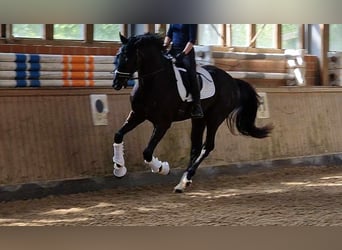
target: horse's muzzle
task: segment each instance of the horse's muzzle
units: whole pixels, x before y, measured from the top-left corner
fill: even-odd
[[[116,90],[120,90],[122,87],[122,85],[115,82],[115,81],[114,79],[112,87]]]
[[[112,86],[115,90],[119,90],[123,88],[121,87],[126,87],[127,85],[128,79],[121,78],[119,77],[115,77],[114,81],[113,79],[113,84]]]

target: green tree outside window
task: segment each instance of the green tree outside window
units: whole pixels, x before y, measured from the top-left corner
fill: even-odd
[[[94,24],[94,40],[101,41],[120,41],[119,33],[120,31],[120,25],[118,24]]]
[[[54,39],[59,39],[78,40],[84,40],[85,35],[84,28],[84,24],[54,24]]]
[[[330,33],[329,40],[329,50],[332,51],[342,51],[342,24],[330,24],[329,27],[329,35]]]
[[[44,38],[44,25],[42,24],[13,24],[12,27],[12,33],[13,37],[22,38]]]

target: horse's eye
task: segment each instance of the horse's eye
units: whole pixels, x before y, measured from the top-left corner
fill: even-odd
[[[125,54],[121,54],[120,57],[120,61],[127,62],[127,56]]]

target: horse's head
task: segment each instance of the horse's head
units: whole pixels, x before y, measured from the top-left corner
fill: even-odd
[[[153,75],[157,72],[159,72],[162,67],[160,60],[161,56],[162,58],[163,42],[162,37],[156,34],[147,33],[143,35],[134,36],[127,38],[120,34],[120,39],[122,43],[122,46],[116,56],[116,60],[114,63],[116,67],[114,79],[112,85],[114,89],[119,90],[123,87],[126,87],[129,79],[131,79],[134,72],[138,71],[140,76],[141,77]],[[157,70],[155,69],[157,66]]]
[[[122,35],[120,33],[120,40],[121,38],[122,45],[117,54],[116,57],[114,64],[116,68],[114,71],[114,78],[112,87],[116,90],[120,90],[123,87],[127,87],[128,80],[130,79],[135,71],[137,71],[137,61],[136,50],[133,42],[131,41],[135,38],[133,37],[128,39]]]

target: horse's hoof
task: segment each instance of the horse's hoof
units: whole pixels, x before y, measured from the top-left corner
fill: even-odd
[[[179,184],[174,187],[174,193],[183,193],[183,192],[185,188],[185,187],[183,184],[182,186],[180,182]]]
[[[183,193],[183,191],[184,190],[180,189],[175,188],[174,191],[174,193]]]
[[[125,166],[121,166],[115,163],[114,164],[114,168],[113,173],[115,177],[120,178],[124,177],[125,176],[127,172],[127,168]]]
[[[189,173],[185,172],[184,172],[182,176],[181,180],[174,188],[174,192],[177,193],[182,193],[185,189],[191,185],[192,181],[187,178],[187,174]]]

